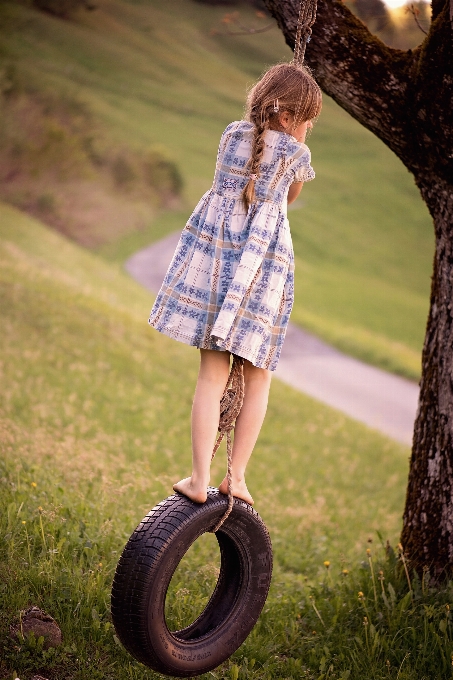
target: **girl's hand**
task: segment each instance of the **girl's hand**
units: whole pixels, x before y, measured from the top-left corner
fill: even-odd
[[[292,203],[296,200],[299,195],[301,190],[304,183],[302,182],[294,182],[296,183],[291,184],[289,188],[287,200],[288,204]]]

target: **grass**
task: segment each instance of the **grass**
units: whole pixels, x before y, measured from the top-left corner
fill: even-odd
[[[172,481],[187,473],[190,462],[189,414],[197,367],[196,351],[149,330],[146,323],[151,297],[124,274],[119,267],[85,251],[11,207],[0,205],[0,282],[2,287],[0,520],[0,678],[28,680],[37,672],[50,679],[150,679],[160,677],[128,657],[115,638],[109,614],[109,592],[117,559],[131,531],[149,509],[170,492]],[[248,480],[259,510],[271,533],[275,559],[273,583],[264,612],[252,634],[228,662],[205,678],[301,678],[361,680],[365,678],[438,679],[450,677],[451,632],[450,621],[451,586],[436,591],[426,575],[424,583],[412,580],[413,599],[400,563],[391,551],[380,548],[380,535],[394,546],[398,539],[407,472],[407,449],[275,381],[272,386],[268,416],[250,465]],[[170,626],[194,617],[210,592],[220,560],[213,536],[207,536],[188,553],[172,580],[167,612]],[[63,646],[45,651],[42,639],[12,640],[9,625],[32,603],[54,616],[63,630]],[[224,455],[220,451],[213,465],[213,483],[223,478]],[[381,568],[385,577],[383,598],[378,576]],[[372,549],[373,571],[366,549]]]
[[[0,129],[0,198],[36,216],[66,235],[87,247],[95,248],[117,236],[140,231],[163,206],[169,207],[177,205],[182,182],[176,164],[155,149],[134,150],[112,142],[105,130],[82,103],[49,91],[36,91],[31,83],[25,84],[15,65],[11,64],[4,69],[3,88],[0,82],[0,107],[2,114]]]
[[[132,251],[181,227],[193,204],[210,184],[218,139],[226,123],[241,116],[245,90],[267,64],[290,55],[278,32],[233,38],[211,34],[225,10],[182,0],[162,4],[154,0],[99,0],[95,12],[80,11],[74,21],[61,21],[17,3],[2,2],[2,64],[13,67],[28,96],[52,94],[58,101],[80,104],[116,150],[125,148],[125,158],[151,151],[177,164],[184,181],[185,209],[162,212],[154,221],[120,238],[112,219],[111,239],[93,255],[16,210],[0,204],[0,272],[2,324],[0,359],[0,678],[28,680],[37,672],[50,680],[149,679],[160,677],[131,659],[116,641],[109,614],[110,585],[118,557],[134,526],[151,507],[170,492],[172,482],[187,473],[190,462],[189,415],[197,368],[196,352],[151,331],[145,324],[152,298],[122,272],[122,262]],[[406,576],[401,559],[390,547],[398,542],[407,473],[407,449],[274,381],[268,416],[249,469],[249,485],[272,536],[275,559],[273,583],[264,612],[249,638],[230,660],[205,678],[353,680],[438,680],[451,677],[452,634],[450,616],[452,585],[435,588],[428,577]],[[385,147],[328,100],[310,142],[318,180],[306,187],[290,214],[297,264],[297,296],[293,319],[352,354],[415,379],[419,372],[419,356],[427,307],[432,234],[427,214],[406,171]],[[165,614],[175,628],[194,618],[211,592],[220,560],[214,537],[205,535],[189,552],[173,577]],[[63,630],[63,646],[45,651],[42,640],[11,638],[10,625],[32,603],[53,614]],[[52,189],[41,188],[40,203],[43,214],[59,206]],[[213,463],[213,483],[223,477],[224,452]],[[122,211],[130,204],[120,196]]]
[[[105,237],[110,223],[110,240],[98,249],[109,260],[120,262],[132,251],[176,229],[181,229],[194,204],[211,183],[217,146],[221,132],[230,121],[242,117],[245,91],[266,65],[291,56],[278,29],[258,35],[226,36],[218,33],[226,9],[184,0],[161,3],[156,0],[100,0],[94,12],[80,11],[72,21],[62,21],[12,2],[2,3],[2,63],[14,66],[23,83],[33,83],[33,87],[84,107],[115,148],[127,147],[132,154],[150,149],[177,164],[183,178],[185,208],[164,212],[138,230],[130,231],[126,195],[115,208],[116,218],[101,222],[93,209],[93,231]],[[296,259],[296,302],[292,319],[348,353],[413,379],[419,379],[420,355],[427,314],[433,242],[431,221],[411,178],[396,157],[381,143],[326,97],[324,109],[309,142],[318,179],[306,187],[290,216]],[[261,21],[249,10],[241,10],[244,22],[255,25]],[[42,190],[43,202],[49,192]]]

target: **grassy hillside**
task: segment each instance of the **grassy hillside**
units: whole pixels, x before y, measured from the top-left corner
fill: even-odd
[[[190,456],[189,414],[197,367],[197,352],[149,329],[145,321],[152,299],[113,264],[108,264],[12,208],[0,205],[0,272],[2,319],[0,414],[1,441],[0,486],[0,678],[10,678],[14,669],[22,680],[39,671],[52,680],[59,678],[157,678],[130,659],[114,641],[108,610],[111,579],[118,556],[133,527],[156,502],[171,492],[171,482],[188,471]],[[249,485],[272,535],[276,565],[271,597],[260,624],[231,663],[244,664],[255,658],[255,678],[290,677],[292,665],[290,648],[300,633],[295,630],[289,643],[288,617],[295,620],[306,585],[322,579],[327,559],[334,581],[342,569],[353,569],[377,530],[394,544],[398,537],[407,469],[407,450],[274,381],[268,417],[250,465]],[[10,621],[31,602],[53,614],[63,627],[64,648],[50,654],[30,645],[15,646],[8,635]],[[203,564],[218,564],[218,552],[210,536],[178,575],[192,592],[189,609],[211,584],[214,570],[199,572]],[[222,479],[225,452],[219,452],[213,468],[213,483]],[[323,651],[321,642],[312,662],[319,665]],[[228,665],[213,677],[231,677]],[[194,573],[204,575],[200,586],[190,580]],[[187,615],[183,607],[171,615]],[[351,589],[364,588],[351,580]]]
[[[258,35],[228,36],[220,34],[225,8],[208,6],[191,0],[147,1],[99,0],[96,11],[80,10],[72,21],[63,21],[10,2],[2,3],[2,60],[6,67],[13,65],[21,88],[50,93],[66,101],[77,101],[96,123],[96,134],[107,135],[110,144],[136,154],[150,149],[177,164],[183,178],[185,208],[177,213],[167,211],[148,225],[141,219],[141,230],[131,231],[135,223],[126,216],[133,197],[120,192],[101,231],[108,243],[100,250],[106,257],[120,261],[138,247],[182,225],[200,194],[210,186],[218,140],[227,122],[241,117],[246,89],[267,65],[291,55],[277,29]],[[427,309],[433,238],[429,216],[408,173],[388,149],[328,99],[310,141],[317,180],[304,188],[301,199],[289,214],[297,260],[296,301],[293,319],[343,349],[376,364],[414,378],[418,376]],[[93,213],[93,231],[99,230],[95,194],[90,194],[90,182],[85,182],[86,202]],[[257,26],[262,21],[249,10],[241,10],[244,22]],[[14,200],[25,208],[19,192]],[[73,201],[73,211],[85,209]]]

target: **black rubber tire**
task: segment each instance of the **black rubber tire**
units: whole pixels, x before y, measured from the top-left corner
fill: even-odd
[[[173,632],[169,631],[165,619],[165,600],[168,587],[176,568],[184,555],[197,538],[212,529],[227,508],[227,497],[210,486],[206,503],[197,504],[180,494],[172,495],[157,505],[141,522],[130,538],[119,561],[113,581],[111,611],[116,633],[125,648],[140,662],[161,673],[178,677],[192,677],[212,670],[228,658],[244,641],[254,626],[266,601],[272,574],[272,547],[267,529],[256,511],[245,502],[235,498],[231,514],[216,534],[221,554],[220,574],[213,593],[206,607],[197,619],[186,628]]]

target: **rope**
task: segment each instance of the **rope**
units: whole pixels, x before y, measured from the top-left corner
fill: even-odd
[[[220,408],[219,433],[213,450],[212,459],[213,459],[225,435],[226,435],[227,451],[228,506],[226,512],[212,530],[213,533],[217,532],[231,513],[233,506],[234,500],[232,492],[232,474],[231,470],[232,462],[232,444],[231,433],[234,428],[235,422],[242,408],[244,396],[244,384],[243,367],[244,359],[236,355],[233,355],[233,361],[228,380],[220,404]]]
[[[310,41],[312,32],[312,26],[316,20],[317,4],[317,0],[301,0],[299,9],[293,61],[297,65],[302,65],[305,56],[306,44]]]
[[[231,434],[237,417],[242,407],[244,396],[243,358],[233,355],[233,361],[226,387],[220,403],[220,409],[219,434],[214,447],[212,458],[213,459],[225,435],[227,443],[227,455],[228,465],[227,470],[228,492],[228,506],[226,512],[211,532],[217,532],[231,513],[234,501],[232,490],[232,476],[231,472],[232,458],[232,443]],[[317,0],[300,0],[293,61],[297,65],[302,65],[305,56],[306,46],[310,40],[312,32],[312,26],[316,20]]]

